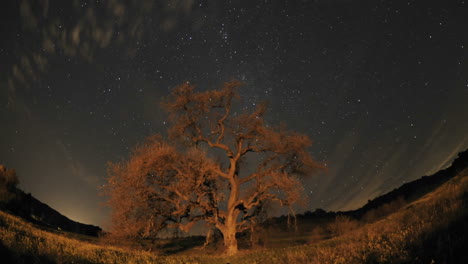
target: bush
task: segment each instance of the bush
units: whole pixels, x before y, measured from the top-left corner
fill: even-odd
[[[19,181],[17,177],[16,172],[14,169],[8,169],[4,166],[0,164],[0,202],[4,202],[3,203],[7,202],[13,198],[16,188],[17,184],[18,186]]]
[[[331,223],[328,225],[328,229],[330,232],[331,236],[339,236],[343,235],[348,232],[356,229],[360,226],[359,221],[356,220],[348,216],[343,215],[340,215],[336,216],[335,221]]]

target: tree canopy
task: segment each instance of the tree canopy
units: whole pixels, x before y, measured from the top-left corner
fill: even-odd
[[[241,100],[237,90],[242,84],[236,80],[225,84],[218,90],[196,91],[193,85],[185,83],[173,89],[162,105],[169,115],[170,125],[168,132],[168,140],[158,135],[153,135],[134,149],[129,160],[109,165],[109,176],[105,191],[109,198],[109,204],[112,209],[113,232],[125,237],[154,238],[162,230],[169,228],[177,228],[187,232],[198,221],[203,221],[211,227],[219,229],[222,233],[227,254],[234,254],[238,251],[236,235],[257,223],[259,214],[266,202],[277,202],[279,205],[289,207],[301,199],[302,186],[299,177],[309,175],[322,165],[315,162],[308,151],[311,141],[307,136],[287,129],[285,125],[268,125],[264,118],[267,108],[265,104],[260,104],[251,111],[241,106]]]

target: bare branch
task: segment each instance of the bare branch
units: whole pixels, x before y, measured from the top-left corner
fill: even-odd
[[[237,251],[236,233],[249,228],[256,224],[266,203],[270,201],[278,202],[282,206],[289,206],[300,199],[301,184],[297,177],[306,176],[314,169],[320,167],[312,158],[307,150],[311,143],[308,137],[288,130],[283,126],[269,126],[263,118],[267,109],[266,104],[260,104],[253,111],[238,115],[234,113],[234,99],[238,98],[236,90],[241,82],[233,81],[224,84],[221,89],[198,92],[187,82],[175,88],[163,104],[169,115],[171,125],[168,131],[170,142],[159,136],[150,137],[145,143],[136,147],[129,160],[110,165],[108,182],[105,193],[109,195],[109,204],[112,208],[113,230],[127,237],[150,237],[167,228],[176,228],[186,231],[190,230],[196,222],[203,221],[208,225],[218,228],[223,234],[225,245],[231,255]],[[243,163],[251,154],[257,165],[256,170],[248,175],[242,175],[241,170]],[[220,160],[212,160],[215,155]]]

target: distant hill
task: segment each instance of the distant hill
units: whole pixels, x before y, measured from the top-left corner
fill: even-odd
[[[27,194],[14,184],[7,187],[8,198],[0,202],[0,209],[8,212],[14,215],[19,216],[26,220],[45,227],[91,236],[97,236],[102,231],[100,227],[92,225],[84,224],[74,221],[61,214],[46,204],[41,202],[30,194]],[[7,170],[4,166],[0,165],[0,176],[7,175],[8,172],[14,172],[14,170]]]
[[[254,238],[258,244],[268,248],[283,248],[287,246],[298,246],[306,244],[314,244],[340,237],[345,234],[357,230],[361,230],[375,225],[378,232],[391,228],[395,228],[396,236],[400,235],[398,228],[392,226],[403,226],[417,218],[425,219],[420,223],[414,223],[416,229],[420,228],[421,223],[443,223],[441,227],[427,228],[427,237],[419,237],[420,241],[414,243],[423,249],[427,247],[440,248],[443,252],[436,252],[434,256],[455,255],[464,254],[464,250],[457,249],[447,253],[447,248],[465,247],[468,228],[467,190],[468,178],[468,150],[460,153],[450,166],[430,176],[424,176],[416,180],[405,184],[393,190],[370,201],[357,210],[336,212],[319,209],[296,215],[296,218],[284,216],[269,218],[261,224],[253,234]],[[444,215],[443,211],[452,210],[458,216]],[[245,232],[246,240],[252,236],[251,232]],[[456,185],[458,190],[453,192],[454,197],[448,189],[454,189]],[[394,221],[398,215],[407,215],[401,219]],[[440,194],[443,189],[443,196],[449,197],[441,199]],[[411,254],[424,255],[410,250]],[[426,263],[426,262],[415,261],[406,263]],[[444,262],[448,263],[468,263],[468,262]],[[405,241],[401,241],[397,243],[408,243]],[[391,261],[386,263],[400,263]],[[439,245],[449,245],[444,247]],[[427,263],[431,263],[430,258]]]
[[[341,215],[349,216],[355,219],[360,219],[374,213],[373,218],[381,218],[398,210],[406,204],[410,203],[433,191],[446,182],[457,175],[461,171],[468,167],[468,149],[459,153],[457,157],[448,168],[443,169],[430,176],[424,176],[416,180],[406,183],[399,187],[387,193],[373,199],[359,209],[339,212],[327,211],[319,208],[314,211],[308,211],[302,214],[297,215],[297,222],[300,229],[305,232],[309,232],[314,228],[317,223],[333,220],[336,216]],[[267,226],[272,224],[276,228],[286,228],[287,216],[269,218],[264,224]]]
[[[416,180],[407,183],[391,191],[372,200],[369,200],[368,203],[358,209],[346,213],[351,214],[356,217],[360,217],[362,216],[371,210],[379,208],[394,201],[403,200],[407,203],[414,201],[437,188],[450,179],[456,176],[459,172],[468,167],[468,149],[463,152],[460,152],[457,157],[448,168],[441,170],[430,176],[424,176]]]

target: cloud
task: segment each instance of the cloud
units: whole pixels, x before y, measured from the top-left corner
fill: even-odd
[[[22,0],[19,4],[19,17],[22,29],[21,36],[23,40],[14,52],[19,54],[19,60],[10,65],[11,86],[26,88],[39,79],[41,75],[47,72],[47,67],[53,57],[63,55],[76,58],[89,63],[93,62],[97,50],[107,48],[112,44],[119,44],[126,49],[135,49],[135,43],[142,37],[143,17],[153,10],[153,1],[145,0],[146,1],[127,2],[119,0],[112,0],[100,3],[89,2],[86,6],[77,1],[73,2],[73,7],[62,10],[50,8],[49,1],[42,1]],[[133,52],[125,52],[130,55]]]
[[[33,30],[37,29],[38,21],[35,14],[34,13],[29,2],[25,0],[22,0],[20,4],[20,15],[22,19],[23,23],[22,22],[23,29],[29,30]]]

